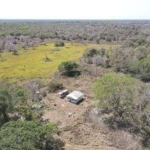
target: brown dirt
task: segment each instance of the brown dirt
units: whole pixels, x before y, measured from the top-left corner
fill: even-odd
[[[85,99],[81,104],[77,105],[71,103],[67,101],[67,98],[61,99],[59,97],[58,93],[49,93],[45,99],[42,101],[46,104],[47,108],[44,113],[43,118],[43,120],[48,120],[53,121],[57,123],[61,131],[60,138],[66,143],[65,146],[65,150],[120,150],[114,147],[113,147],[111,143],[107,141],[105,137],[108,131],[104,128],[98,128],[94,127],[92,122],[87,122],[84,114],[89,110],[92,104],[93,100],[93,96],[91,90],[91,83],[93,83],[95,79],[91,77],[87,76],[81,76],[77,78],[70,78],[62,79],[60,80],[66,88],[68,88],[70,92],[74,90],[78,90],[84,93],[85,95]]]

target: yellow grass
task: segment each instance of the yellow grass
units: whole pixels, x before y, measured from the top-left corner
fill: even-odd
[[[3,53],[1,54],[3,59],[7,60],[3,62],[0,61],[0,81],[6,79],[10,81],[16,81],[22,79],[42,78],[51,78],[53,74],[57,71],[58,65],[63,61],[72,60],[76,60],[80,58],[87,47],[92,47],[93,45],[73,44],[69,43],[65,44],[65,47],[58,48],[55,48],[53,43],[45,45],[40,45],[34,49],[22,50],[19,51],[19,55],[12,55],[12,53]],[[46,56],[51,60],[49,62],[45,62],[44,60]],[[105,45],[101,45],[100,47],[105,47]]]

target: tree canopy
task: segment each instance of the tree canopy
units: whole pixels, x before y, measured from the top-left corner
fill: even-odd
[[[36,121],[11,121],[3,125],[0,131],[0,150],[10,150],[8,149],[15,150],[56,150],[56,149],[60,150],[63,145],[63,143],[58,140],[56,140],[53,138],[53,134],[58,132],[58,130],[55,124],[53,123],[41,124],[40,122]]]
[[[0,125],[2,125],[4,123],[9,121],[8,112],[12,110],[13,107],[11,94],[5,89],[0,89]]]
[[[95,95],[96,103],[97,107],[100,107],[105,113],[110,114],[111,118],[106,118],[107,121],[111,127],[127,127],[133,131],[138,132],[143,135],[144,141],[147,142],[150,138],[150,114],[149,107],[150,109],[150,104],[149,95],[150,97],[149,89],[150,87],[139,80],[131,77],[129,75],[113,73],[108,73],[103,76],[96,81],[93,87],[93,91]]]
[[[121,110],[119,111],[124,110],[130,109],[132,108],[133,98],[134,95],[133,94],[135,90],[135,88],[134,86],[137,80],[126,75],[113,73],[112,73],[104,75],[102,78],[101,78],[97,80],[97,81],[94,85],[93,91],[95,95],[95,97],[97,101],[97,106],[102,108],[108,111],[115,111],[117,114],[116,110],[117,112],[120,107]]]
[[[77,68],[78,65],[74,62],[72,61],[64,61],[66,62],[62,62],[58,67],[59,71],[65,74],[65,75],[69,75],[73,70]]]

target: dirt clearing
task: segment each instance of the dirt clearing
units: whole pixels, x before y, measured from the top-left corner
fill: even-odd
[[[105,139],[105,134],[108,132],[104,130],[106,129],[100,128],[95,128],[95,127],[92,122],[87,122],[86,120],[85,113],[91,108],[93,101],[93,96],[91,90],[91,85],[94,81],[95,79],[91,77],[86,77],[80,76],[82,77],[75,78],[71,78],[61,79],[61,80],[63,84],[70,92],[74,90],[78,90],[84,93],[85,94],[85,98],[83,102],[78,105],[73,104],[69,102],[68,102],[67,98],[62,99],[60,98],[59,97],[58,93],[52,93],[48,94],[46,98],[42,101],[46,104],[47,108],[44,113],[43,118],[43,120],[47,120],[56,122],[58,125],[61,131],[60,138],[66,143],[65,148],[65,150],[119,150],[116,148],[111,146],[113,145],[106,140]]]

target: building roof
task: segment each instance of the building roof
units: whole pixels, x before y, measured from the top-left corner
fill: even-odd
[[[85,95],[81,92],[79,91],[74,91],[72,92],[68,95],[67,94],[67,98],[71,98],[72,99],[77,100]]]

